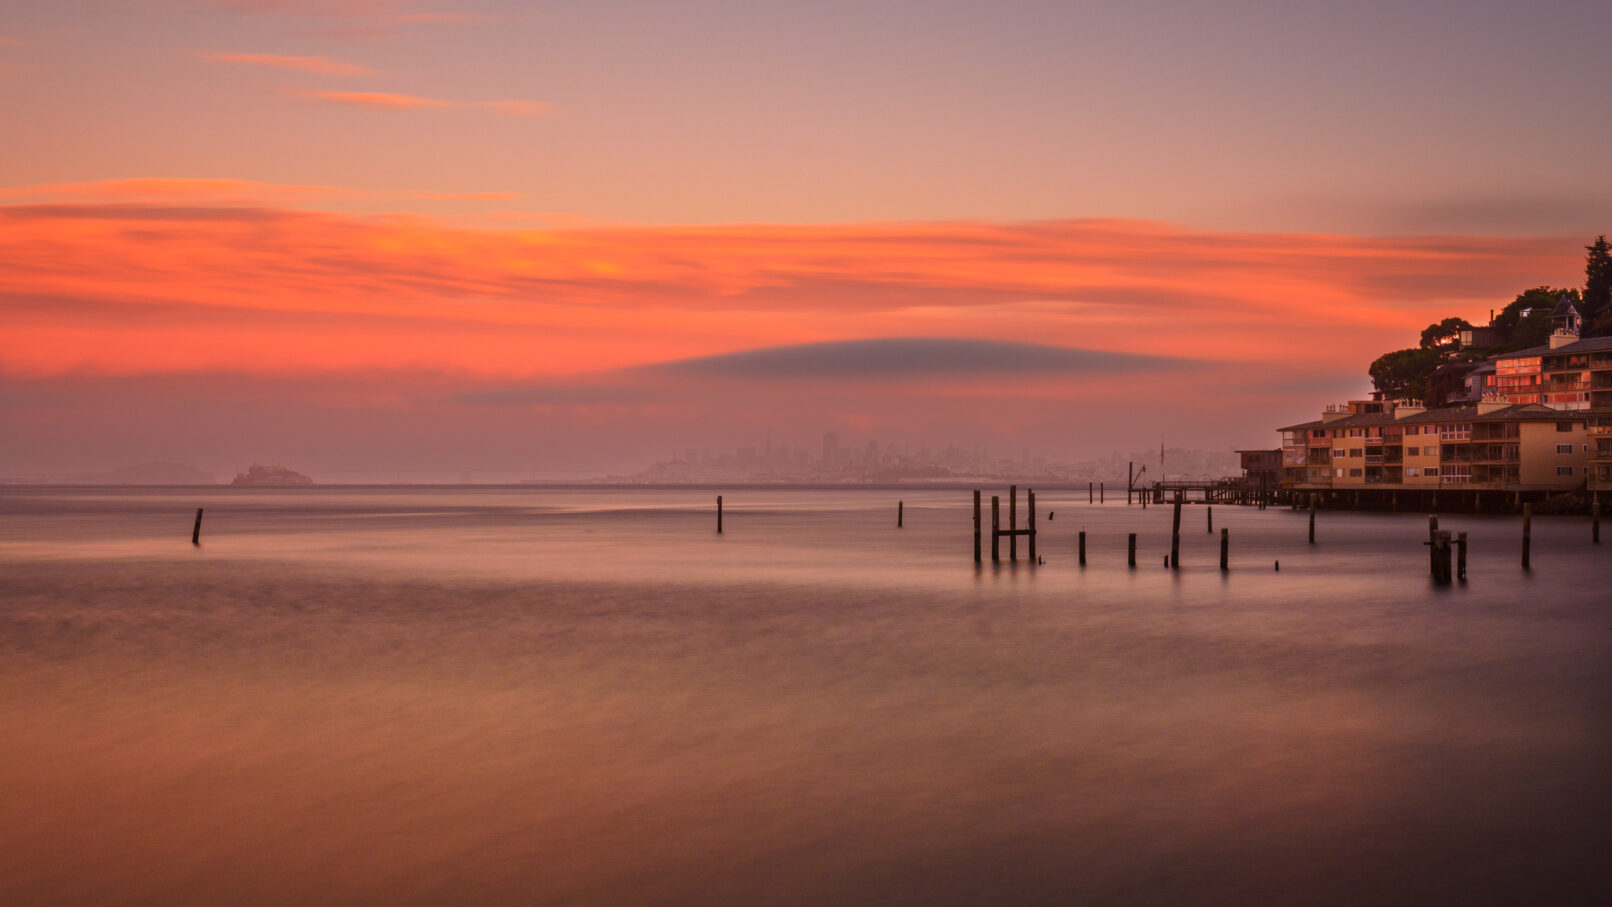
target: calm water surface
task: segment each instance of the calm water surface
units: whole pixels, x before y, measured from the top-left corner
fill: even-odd
[[[1086,505],[1084,491],[1038,494],[1045,564],[974,568],[968,491],[726,489],[726,534],[714,534],[714,489],[52,489],[0,488],[0,904],[951,903],[1596,903],[1603,894],[1612,790],[1612,545],[1590,545],[1587,519],[1535,519],[1533,571],[1520,570],[1518,520],[1445,515],[1441,525],[1472,536],[1470,582],[1441,590],[1428,584],[1424,517],[1323,513],[1311,547],[1302,513],[1217,506],[1212,536],[1201,505],[1184,511],[1182,570],[1163,570],[1171,510]],[[1232,572],[1217,570],[1219,528],[1231,529]],[[207,507],[200,549],[188,544],[194,507]],[[1139,533],[1138,569],[1125,567],[1125,533]],[[1076,565],[1075,537],[1089,531],[1089,566]]]

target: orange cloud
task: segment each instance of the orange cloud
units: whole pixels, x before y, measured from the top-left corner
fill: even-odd
[[[235,53],[212,53],[205,55],[205,59],[216,62],[263,66],[326,75],[355,76],[372,74],[374,70],[362,65],[316,56],[291,56],[267,54]]]
[[[113,195],[105,199],[0,206],[0,372],[139,373],[227,368],[262,373],[425,367],[482,375],[565,376],[770,346],[877,337],[982,338],[1260,366],[1252,375],[1359,373],[1379,352],[1410,344],[1425,324],[1453,313],[1475,320],[1525,287],[1576,279],[1578,244],[1560,239],[1457,237],[1376,238],[1212,232],[1141,221],[1083,220],[1017,224],[967,222],[689,227],[463,228],[420,216],[353,216],[278,207],[131,202]]]
[[[345,92],[321,90],[298,90],[293,93],[325,102],[383,110],[403,110],[437,108],[447,108],[457,106],[454,102],[393,93],[369,92]]]

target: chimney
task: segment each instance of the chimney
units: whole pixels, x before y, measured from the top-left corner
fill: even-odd
[[[1579,335],[1565,330],[1558,329],[1551,334],[1549,338],[1549,349],[1554,350],[1562,346],[1576,342],[1580,339]]]

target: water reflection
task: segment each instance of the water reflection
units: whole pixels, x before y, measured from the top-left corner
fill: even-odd
[[[1533,577],[1517,568],[1515,521],[1445,518],[1472,538],[1471,582],[1437,594],[1427,582],[1424,519],[1323,513],[1318,546],[1306,545],[1301,514],[1217,507],[1215,526],[1231,528],[1233,572],[1218,573],[1218,533],[1184,532],[1181,571],[1162,570],[1170,513],[1037,494],[1060,517],[1039,536],[1046,567],[974,565],[967,493],[952,491],[726,491],[726,533],[714,535],[714,494],[696,490],[9,491],[0,494],[0,801],[0,895],[9,903],[658,902],[1480,901],[1559,900],[1594,892],[1612,690],[1602,579],[1606,562],[1580,521],[1536,519]],[[194,506],[208,508],[200,551],[188,545]],[[1139,532],[1138,568],[1124,567],[1127,531]],[[1075,565],[1075,536],[1088,530],[1088,568]]]

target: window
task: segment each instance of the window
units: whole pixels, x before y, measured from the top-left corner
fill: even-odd
[[[1409,435],[1414,435],[1418,433],[1418,427],[1413,425],[1405,427],[1404,434]]]
[[[1574,445],[1569,443],[1567,444],[1556,444],[1556,454],[1569,454],[1573,453]]]
[[[1349,471],[1350,477],[1358,478],[1363,476],[1363,470],[1360,468],[1351,468]]]
[[[1439,467],[1433,466],[1424,468],[1423,475],[1426,477],[1437,477],[1439,474]]]
[[[1340,478],[1344,476],[1345,470],[1341,468],[1334,469],[1334,476]]]
[[[1419,468],[1415,467],[1406,467],[1403,474],[1408,478],[1419,477]]]
[[[1346,454],[1346,450],[1339,448],[1332,448],[1331,454],[1333,458],[1343,458]]]
[[[1406,450],[1406,456],[1420,456],[1420,447],[1408,447]]]
[[[1363,457],[1364,453],[1363,449],[1358,448],[1348,450],[1348,455],[1353,458],[1358,458]]]
[[[1555,423],[1556,431],[1560,433],[1573,431],[1574,423],[1562,421]]]
[[[1574,475],[1574,467],[1570,466],[1558,466],[1555,473],[1560,476],[1570,477]]]

